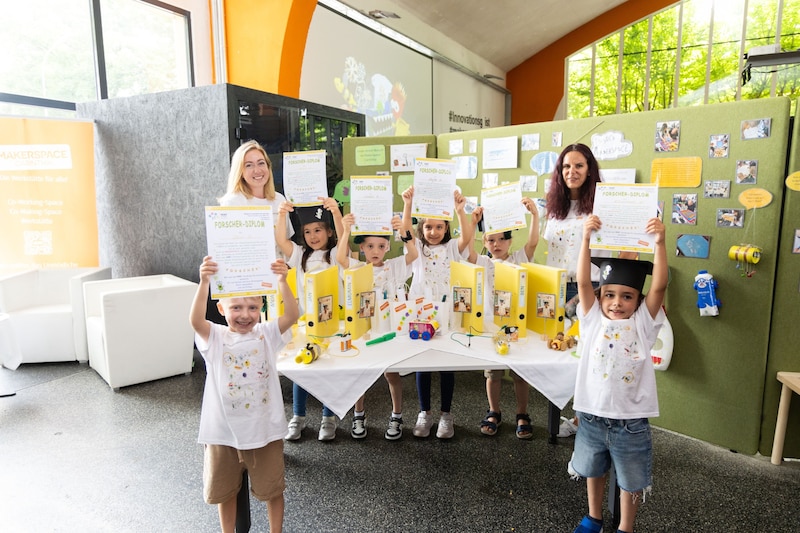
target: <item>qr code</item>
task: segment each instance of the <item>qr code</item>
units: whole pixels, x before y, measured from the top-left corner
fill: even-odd
[[[25,255],[33,256],[36,255],[52,255],[53,251],[52,235],[52,231],[24,231],[24,243]]]

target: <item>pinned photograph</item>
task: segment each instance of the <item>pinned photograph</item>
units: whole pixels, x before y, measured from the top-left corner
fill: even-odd
[[[709,158],[727,158],[729,153],[730,138],[729,134],[721,134],[717,135],[711,135],[709,143]]]
[[[521,175],[519,180],[522,193],[523,192],[536,192],[538,187],[538,175]]]
[[[706,235],[680,234],[676,240],[676,257],[683,257],[707,259],[709,255],[711,237]]]
[[[523,134],[521,137],[521,151],[532,151],[539,150],[540,142],[540,133],[533,133],[531,134]]]
[[[730,187],[731,183],[730,180],[706,180],[704,183],[704,198],[729,198],[730,194]]]
[[[741,122],[741,140],[747,140],[765,138],[769,137],[771,133],[771,118],[761,118],[763,119],[745,120]]]
[[[694,225],[696,224],[697,202],[697,194],[673,194],[672,213],[672,223],[677,224],[685,224]]]
[[[795,229],[794,239],[793,244],[792,253],[796,254],[800,254],[800,229]]]
[[[758,164],[758,160],[738,160],[736,168],[736,184],[757,184]]]
[[[716,223],[717,227],[729,227],[742,228],[744,219],[744,209],[736,208],[729,208],[725,209],[718,209],[717,214]]]
[[[655,152],[674,152],[678,151],[680,139],[680,121],[669,121],[665,122],[656,122],[655,145]]]
[[[560,132],[553,132],[552,135],[552,146],[555,147],[561,147],[562,143],[562,136],[563,138],[562,132],[558,131]]]

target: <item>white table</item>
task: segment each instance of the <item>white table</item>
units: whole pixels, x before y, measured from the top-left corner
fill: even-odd
[[[413,340],[404,335],[382,343],[366,346],[363,338],[353,342],[354,349],[341,353],[338,339],[332,339],[328,348],[318,360],[310,364],[295,363],[294,357],[307,341],[300,332],[290,346],[283,350],[278,359],[278,371],[305,389],[342,419],[362,394],[386,371],[394,371],[405,374],[417,371],[458,371],[496,369],[511,369],[544,395],[550,401],[548,427],[550,442],[555,443],[560,419],[560,411],[573,395],[578,359],[571,351],[559,351],[548,349],[544,341],[530,331],[528,337],[510,345],[509,355],[502,356],[495,353],[493,340],[487,336],[467,336],[463,334],[441,333],[429,341]]]
[[[14,370],[21,364],[21,355],[17,341],[11,324],[10,317],[7,313],[0,313],[0,365],[12,370]],[[13,396],[16,392],[12,390],[0,390],[0,397]]]

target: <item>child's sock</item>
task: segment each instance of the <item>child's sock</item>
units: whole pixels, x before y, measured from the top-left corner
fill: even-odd
[[[402,418],[402,414],[400,413],[396,413],[392,412],[391,417],[400,419]]]
[[[354,411],[354,417],[359,416],[363,416],[365,415],[365,411]]]

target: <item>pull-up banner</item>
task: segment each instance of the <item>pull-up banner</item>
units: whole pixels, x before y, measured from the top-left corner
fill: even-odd
[[[69,268],[99,266],[98,239],[93,150],[93,122],[7,117],[0,117],[0,248],[0,269],[51,268]]]

